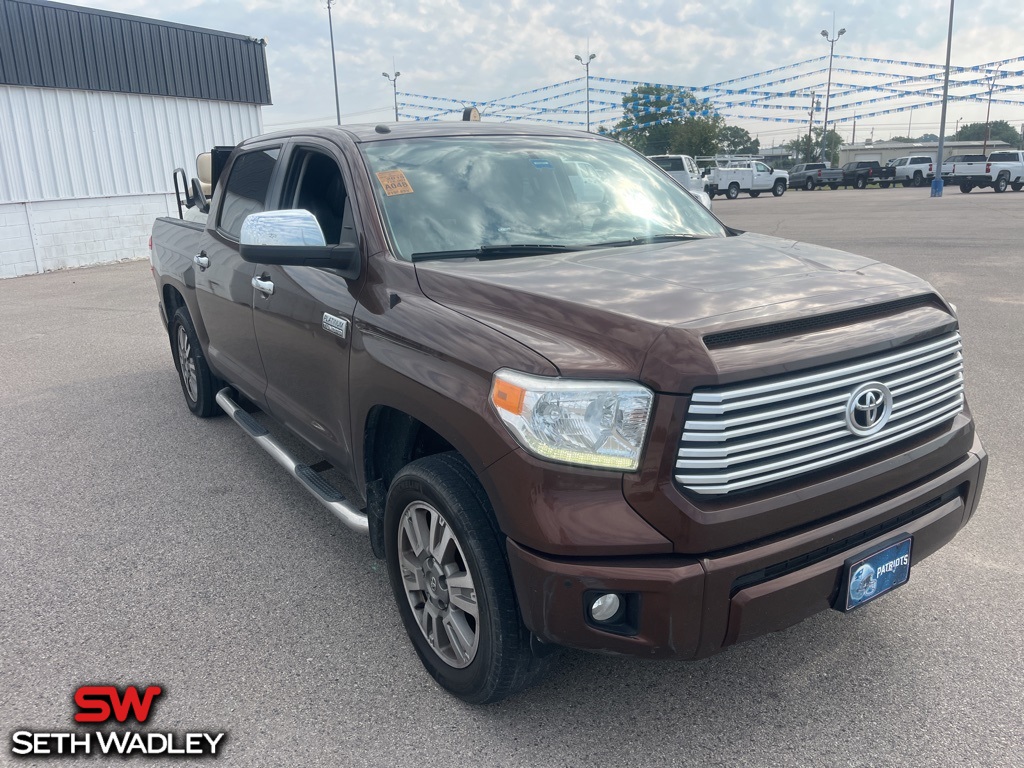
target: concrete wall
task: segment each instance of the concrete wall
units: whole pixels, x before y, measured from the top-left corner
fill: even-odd
[[[178,215],[172,194],[153,194],[115,197],[88,198],[0,204],[0,278],[12,277],[73,267],[148,257],[148,241],[154,219],[159,216]]]

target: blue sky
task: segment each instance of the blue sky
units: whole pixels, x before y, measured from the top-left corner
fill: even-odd
[[[597,77],[699,86],[738,77],[828,54],[820,29],[831,28],[834,9],[836,26],[848,30],[835,47],[838,55],[941,63],[944,59],[948,4],[943,0],[848,0],[833,4],[807,0],[593,0],[583,3],[542,0],[339,0],[334,7],[335,48],[343,122],[374,122],[393,118],[391,85],[380,73],[401,71],[398,86],[401,102],[417,101],[401,93],[480,102],[582,77],[584,71],[573,55],[594,52],[592,89],[601,87]],[[91,0],[77,4],[266,38],[274,105],[263,112],[267,129],[302,123],[332,123],[334,115],[326,0]],[[952,64],[964,66],[1024,56],[1024,3],[1019,0],[959,0],[955,20]],[[939,108],[922,108],[911,114],[886,115],[860,121],[857,132],[875,130],[875,138],[938,131]],[[730,118],[761,137],[763,145],[789,140],[798,127]],[[984,120],[985,104],[951,104],[947,122]],[[992,118],[1024,123],[1024,106],[994,104]],[[852,60],[837,60],[836,66],[855,69],[865,66]],[[858,75],[836,75],[833,79],[858,80]],[[1024,103],[1024,91],[1007,97]],[[1024,71],[1024,61],[1004,68]],[[794,120],[807,112],[793,110]]]

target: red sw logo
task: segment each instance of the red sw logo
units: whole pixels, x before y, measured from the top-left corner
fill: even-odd
[[[73,717],[77,723],[102,723],[110,719],[112,715],[118,722],[123,723],[131,716],[140,723],[146,722],[154,698],[163,693],[160,686],[148,686],[140,700],[138,689],[134,686],[127,686],[122,695],[115,686],[109,685],[80,686],[75,693],[74,700],[80,711]]]

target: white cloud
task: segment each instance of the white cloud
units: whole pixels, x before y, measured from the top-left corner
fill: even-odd
[[[565,81],[579,80],[570,90],[583,90],[583,69],[572,57],[590,50],[598,55],[591,66],[591,76],[695,86],[736,78],[828,54],[828,45],[818,33],[832,24],[832,9],[815,0],[596,0],[558,3],[544,0],[339,0],[334,9],[335,42],[342,112],[359,120],[387,120],[392,113],[392,91],[380,72],[401,70],[400,92],[480,102]],[[174,5],[152,0],[90,0],[86,5],[267,38],[273,105],[264,112],[267,125],[312,118],[330,119],[334,110],[325,0],[178,0]],[[836,26],[848,30],[836,46],[837,55],[940,63],[945,55],[946,9],[932,0],[849,0],[836,9]],[[1023,55],[1024,3],[1014,0],[976,0],[957,14],[953,64],[969,65]],[[784,124],[737,121],[769,142],[773,136],[786,141],[797,129]],[[837,72],[832,109],[841,115],[843,82],[868,83],[872,78]],[[905,132],[905,115],[874,119],[879,137]],[[984,105],[954,102],[949,115],[971,121],[984,119]],[[914,111],[913,126],[935,131],[938,108]],[[993,105],[993,118],[1024,122],[1024,107]],[[837,69],[866,69],[870,66],[852,59],[837,59]],[[824,80],[818,76],[784,85],[788,89]],[[595,99],[617,101],[615,95],[600,94]],[[583,100],[581,94],[570,94],[565,101]],[[1024,62],[1009,68],[1022,71]]]

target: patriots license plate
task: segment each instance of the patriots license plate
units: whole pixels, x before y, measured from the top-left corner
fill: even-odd
[[[904,584],[909,580],[911,560],[912,536],[906,536],[899,539],[886,542],[868,551],[849,558],[844,565],[840,593],[835,606],[839,611],[848,612]]]

